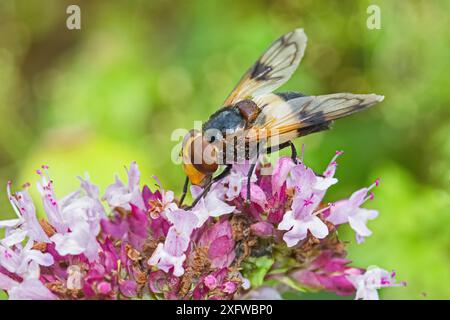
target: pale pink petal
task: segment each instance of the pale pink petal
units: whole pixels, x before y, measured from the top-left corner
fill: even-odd
[[[282,220],[278,225],[278,229],[281,230],[290,230],[294,224],[295,222],[295,220],[293,216],[293,211],[287,211],[284,215]]]
[[[14,280],[0,272],[0,289],[5,290],[9,290],[15,286],[19,285],[18,284],[18,282]]]
[[[335,225],[339,225],[348,222],[348,217],[354,208],[353,207],[348,200],[341,200],[339,201],[334,203],[330,208],[330,213],[326,219]]]
[[[131,192],[132,191],[136,188],[139,188],[140,176],[140,171],[139,171],[137,163],[133,161],[130,165],[130,167],[128,171],[128,188]]]
[[[228,187],[226,193],[226,198],[229,202],[239,196],[240,193],[242,188],[242,184],[243,180],[247,177],[245,177],[235,172],[232,172],[227,178],[226,182],[228,183]]]
[[[170,255],[179,257],[180,256],[186,251],[189,245],[190,239],[189,237],[184,235],[177,232],[174,226],[172,226],[169,230],[166,238],[164,246],[164,250]]]
[[[0,228],[9,228],[14,227],[18,225],[24,221],[21,219],[11,219],[9,220],[4,220],[0,221]]]
[[[349,200],[350,204],[355,207],[359,207],[360,205],[364,203],[366,197],[368,192],[368,188],[363,188],[359,190],[354,192],[351,196]]]
[[[16,229],[7,234],[7,236],[0,241],[2,244],[8,247],[10,247],[16,244],[20,243],[24,240],[28,233],[26,230]]]
[[[196,198],[200,195],[203,190],[203,188],[200,188],[202,187],[196,185],[192,185],[190,188],[191,193],[193,198],[195,199]]]
[[[8,291],[9,299],[12,300],[57,300],[58,298],[46,287],[37,279],[28,279],[30,280],[25,280],[17,286],[13,287]]]
[[[251,202],[258,204],[261,208],[265,208],[267,202],[265,193],[264,192],[257,184],[253,183],[251,183],[250,196],[251,194],[250,198]],[[247,197],[247,187],[245,186],[241,191],[241,197],[244,199],[248,198]]]
[[[328,235],[329,231],[327,226],[326,225],[321,219],[316,216],[312,216],[309,220],[308,222],[308,226],[307,226],[309,230],[313,236],[319,239],[323,239],[324,238]]]
[[[285,183],[288,176],[291,171],[291,169],[295,167],[295,164],[290,157],[281,157],[276,164],[273,171],[272,176],[272,190],[273,194],[277,193],[280,190],[281,186]]]
[[[351,227],[355,232],[361,236],[366,237],[370,236],[372,233],[367,227],[365,224],[365,222],[363,220],[356,216],[349,216],[349,223]]]
[[[290,247],[294,246],[301,240],[305,239],[307,235],[307,229],[305,225],[306,224],[297,224],[297,225],[293,227],[293,229],[289,231],[284,234],[283,239],[286,243],[288,247]]]
[[[183,262],[187,258],[184,254],[178,257],[177,256],[173,256],[165,251],[164,247],[162,243],[160,243],[150,258],[148,262],[151,265],[155,265],[160,269],[167,273],[173,267],[173,274],[178,277],[184,274]]]
[[[99,190],[98,186],[95,185],[90,182],[90,179],[88,175],[86,173],[86,179],[79,177],[77,178],[79,179],[81,184],[81,188],[86,192],[89,197],[94,198],[98,198],[99,196]]]
[[[330,187],[338,182],[337,178],[329,177],[326,178],[318,176],[317,179],[317,181],[314,187],[316,189],[320,191],[325,191]]]
[[[212,191],[212,192],[208,193],[206,197],[205,198],[205,205],[208,211],[209,215],[210,216],[214,217],[218,217],[222,215],[231,213],[235,210],[235,206],[231,206],[226,203],[218,198],[216,192]]]
[[[178,232],[186,237],[190,237],[193,230],[197,227],[199,220],[196,215],[192,212],[183,210],[179,208],[178,210],[170,211],[166,213],[168,220],[173,224],[175,228]]]

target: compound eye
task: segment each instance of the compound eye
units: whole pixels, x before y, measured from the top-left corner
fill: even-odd
[[[202,136],[198,136],[193,139],[189,148],[190,150],[190,160],[194,167],[198,170],[203,173],[214,173],[218,169],[217,158],[217,152],[215,148],[205,139],[204,140]]]

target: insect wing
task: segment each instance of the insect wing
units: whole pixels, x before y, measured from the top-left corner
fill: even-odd
[[[303,56],[307,41],[307,37],[302,29],[297,29],[284,35],[274,42],[266,51],[243,76],[237,85],[225,101],[224,106],[234,105],[236,102],[259,95],[272,92],[286,82],[297,68]]]
[[[255,120],[252,127],[248,129],[245,135],[247,141],[265,140],[267,147],[275,146],[301,136],[314,132],[321,131],[328,128],[332,121],[352,114],[363,110],[377,103],[382,101],[385,97],[375,94],[362,94],[338,93],[329,95],[313,96],[300,96],[286,101],[281,94],[268,94],[257,97],[253,100],[261,107],[261,112]]]

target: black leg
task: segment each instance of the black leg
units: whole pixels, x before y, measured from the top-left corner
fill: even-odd
[[[247,181],[247,190],[246,203],[249,204],[250,204],[250,200],[251,186],[251,178],[253,174],[254,168],[255,170],[256,163],[252,163],[248,172]]]
[[[213,183],[219,181],[225,177],[230,174],[232,166],[233,165],[227,165],[227,167],[217,176],[212,179],[211,180],[205,187],[200,195],[193,201],[191,205],[185,208],[187,210],[189,210],[193,208],[200,200],[203,197],[207,194]]]
[[[231,171],[232,165],[227,165],[227,167],[217,176],[212,179],[212,181],[213,183],[219,181],[228,175]]]
[[[181,207],[182,204],[184,200],[187,193],[189,183],[189,179],[190,178],[186,177],[183,188],[183,192],[181,197],[180,199],[179,206]]]
[[[266,151],[267,154],[271,154],[272,153],[283,149],[289,146],[290,146],[290,141],[283,143],[282,144],[267,148]]]
[[[297,151],[295,146],[293,142],[291,141],[289,141],[289,144],[291,148],[291,158],[296,165],[298,163],[297,156]]]
[[[298,163],[297,158],[297,153],[295,145],[290,141],[288,141],[286,142],[276,146],[271,147],[266,149],[266,153],[269,154],[283,149],[289,147],[291,148],[291,157],[294,162],[294,163]]]
[[[211,187],[212,185],[212,179],[205,187],[199,196],[192,202],[190,206],[189,206],[184,209],[188,210],[192,209],[200,200],[202,198],[205,196]]]

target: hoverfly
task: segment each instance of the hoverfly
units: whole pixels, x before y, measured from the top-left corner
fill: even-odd
[[[194,206],[208,191],[212,184],[228,175],[233,164],[243,160],[251,163],[248,174],[247,193],[247,202],[250,195],[250,181],[259,155],[290,147],[293,160],[296,161],[296,150],[292,140],[298,137],[328,129],[332,121],[362,110],[382,101],[384,97],[379,95],[342,93],[314,96],[309,96],[294,92],[271,93],[286,82],[297,68],[304,54],[307,38],[303,29],[297,29],[277,39],[246,72],[219,110],[212,115],[203,125],[201,130],[192,130],[185,136],[181,152],[184,172],[187,176],[180,201],[180,206],[185,198],[189,182],[204,187],[203,191],[193,202],[190,207]],[[222,164],[225,168],[217,177],[212,177]]]

